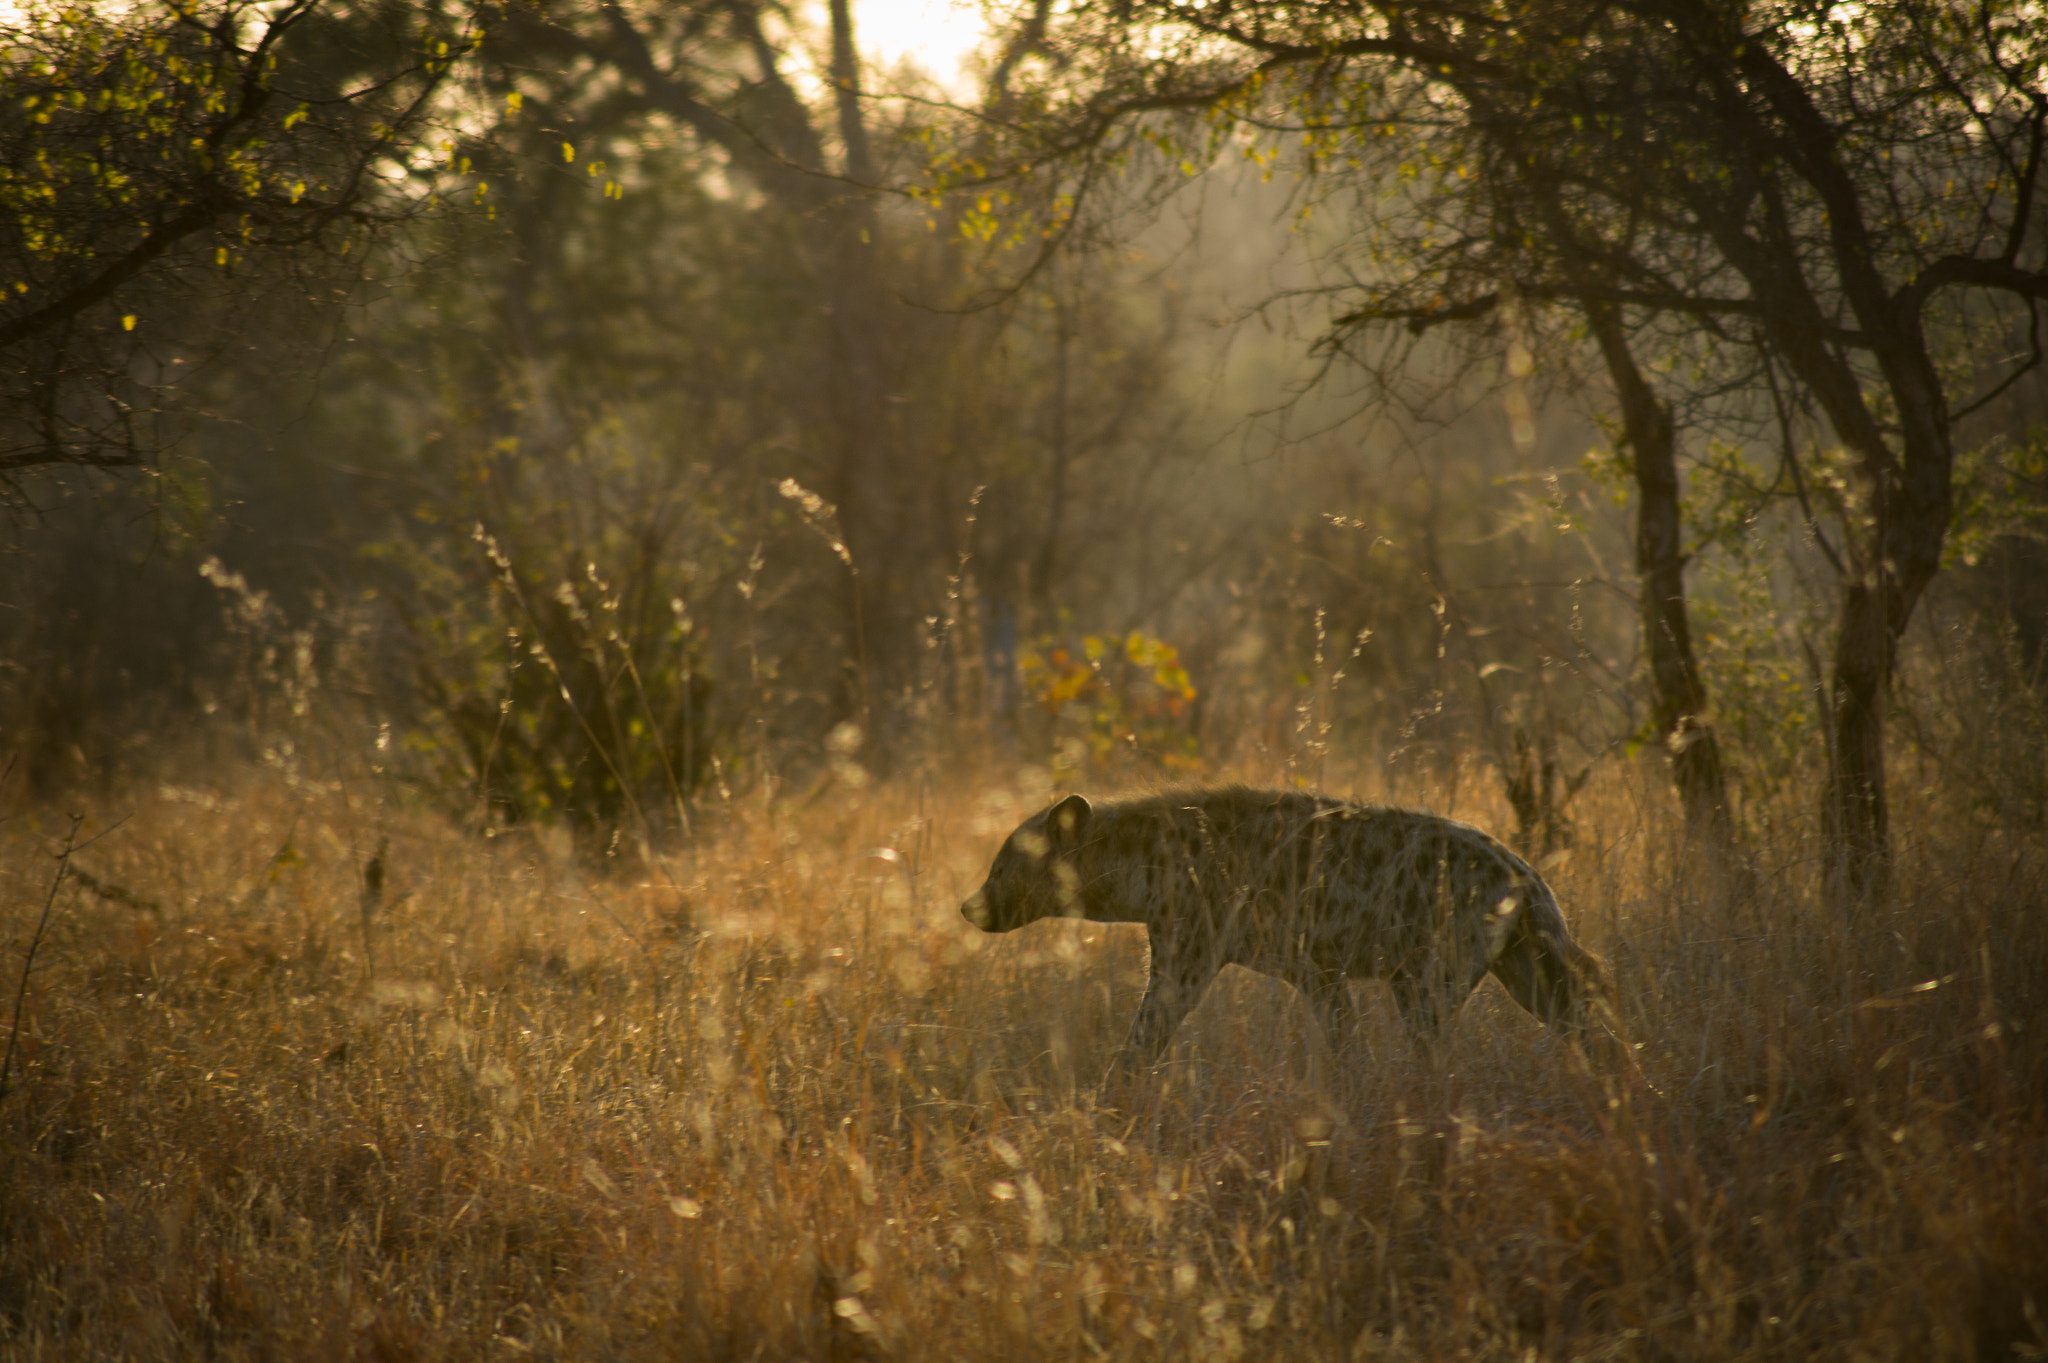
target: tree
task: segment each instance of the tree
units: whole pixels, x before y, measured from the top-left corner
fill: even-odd
[[[463,88],[472,114],[450,157],[489,183],[494,213],[435,213],[403,228],[402,242],[423,267],[365,302],[317,375],[271,385],[253,351],[218,367],[219,412],[236,430],[201,429],[207,457],[315,470],[335,496],[331,534],[300,534],[287,550],[330,548],[316,575],[329,594],[375,585],[376,653],[406,763],[470,819],[562,822],[594,857],[681,834],[706,783],[763,788],[899,759],[953,710],[975,738],[991,696],[982,671],[1003,633],[988,599],[1027,600],[1055,580],[1062,601],[1107,599],[1100,587],[1158,519],[1129,511],[1183,446],[1159,437],[1164,322],[1149,314],[1155,291],[1105,288],[1100,272],[1061,272],[999,308],[962,316],[934,309],[973,263],[917,204],[841,176],[846,110],[796,79],[810,35],[776,6],[521,6],[487,12],[488,36]],[[855,106],[877,172],[922,161],[896,122],[910,102],[863,97]],[[289,444],[274,452],[251,447],[278,408],[292,412]],[[867,480],[846,500],[836,480],[856,453]],[[275,574],[222,546],[222,557],[267,585]],[[872,738],[849,753],[850,722]],[[866,228],[841,199],[863,199]],[[872,422],[854,443],[847,417]]]
[[[1476,10],[1429,0],[1304,7],[1256,0],[1075,6],[1039,45],[1027,163],[1088,156],[1136,117],[1185,110],[1207,119],[1212,149],[1234,129],[1302,134],[1317,165],[1370,167],[1402,176],[1375,221],[1394,254],[1357,286],[1365,297],[1343,314],[1348,325],[1499,318],[1503,304],[1573,309],[1593,335],[1619,388],[1639,477],[1662,439],[1657,413],[1621,362],[1629,327],[1685,359],[1663,377],[1697,413],[1739,427],[1782,414],[1782,494],[1799,501],[1837,577],[1837,627],[1823,704],[1831,767],[1826,806],[1839,884],[1854,902],[1882,892],[1888,844],[1883,748],[1885,695],[1903,632],[1940,563],[1954,508],[1957,426],[1988,395],[1957,391],[1983,370],[1968,337],[2003,330],[1981,314],[2033,310],[2048,291],[2041,208],[2048,32],[2028,4],[1892,0],[1873,6],[1626,0],[1585,8],[1519,1]],[[1645,581],[1651,604],[1676,599],[1668,582]],[[1666,712],[1688,711],[1680,667]],[[2040,362],[2038,343],[1993,386]],[[1835,473],[1830,527],[1822,491]],[[1824,433],[1842,454],[1814,448]]]
[[[0,67],[7,90],[0,125],[0,476],[48,464],[131,466],[145,462],[168,436],[151,424],[175,383],[175,367],[204,353],[205,322],[236,289],[275,283],[278,272],[309,275],[363,258],[368,239],[416,214],[432,200],[433,181],[418,178],[438,94],[475,39],[464,17],[423,27],[409,7],[342,0],[154,0],[125,6],[57,5],[35,0],[0,27]],[[301,286],[329,293],[309,277]]]
[[[801,8],[771,0],[727,0],[691,7],[614,3],[590,7],[521,0],[497,8],[482,58],[488,84],[526,112],[493,134],[499,147],[542,144],[557,173],[630,178],[638,140],[656,130],[696,153],[706,178],[758,205],[755,232],[772,235],[787,310],[774,320],[785,342],[763,372],[751,376],[781,427],[779,445],[755,472],[771,488],[788,477],[815,496],[809,512],[833,543],[832,578],[803,592],[817,622],[806,649],[840,664],[831,722],[853,721],[881,746],[904,736],[936,622],[944,617],[975,489],[1003,484],[1021,433],[998,371],[1031,373],[1023,394],[1065,412],[1098,400],[1115,409],[1100,421],[1049,422],[1052,448],[1023,499],[992,497],[979,513],[977,552],[997,544],[1012,561],[994,589],[1044,613],[1049,577],[1070,567],[1053,546],[1078,538],[1074,513],[1089,450],[1130,439],[1157,391],[1137,376],[1159,347],[1128,345],[1133,328],[1112,319],[1080,343],[1055,317],[1051,338],[1030,339],[1042,290],[1013,293],[1004,306],[969,316],[957,303],[976,286],[976,264],[962,239],[972,206],[935,214],[904,191],[923,164],[919,102],[874,95],[860,60],[852,5],[825,5],[814,30]],[[815,98],[801,87],[805,48],[830,79]],[[1074,352],[1040,369],[1021,355],[1041,343]],[[1046,508],[1042,529],[1014,527]]]
[[[848,3],[835,0],[828,12],[830,95],[816,107],[797,90],[782,37],[798,27],[787,7],[769,0],[737,0],[683,9],[618,4],[580,7],[523,1],[504,5],[485,55],[495,78],[555,119],[578,107],[635,127],[654,117],[674,125],[712,163],[775,205],[787,235],[788,263],[821,323],[807,332],[819,353],[790,358],[793,409],[806,417],[793,472],[831,505],[849,565],[838,581],[845,667],[835,704],[840,716],[873,728],[874,695],[900,687],[914,651],[922,585],[909,581],[927,543],[921,496],[902,480],[915,467],[905,458],[891,398],[905,383],[904,362],[934,319],[902,305],[905,242],[877,210],[877,165]]]

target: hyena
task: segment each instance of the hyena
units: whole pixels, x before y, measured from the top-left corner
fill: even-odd
[[[1489,970],[1525,1010],[1570,1036],[1586,1034],[1591,996],[1605,978],[1600,961],[1571,941],[1553,893],[1530,865],[1480,829],[1426,813],[1366,806],[1319,795],[1234,788],[1175,792],[1096,806],[1075,794],[1023,823],[1004,843],[985,882],[962,906],[963,916],[986,932],[1005,932],[1048,916],[1145,924],[1152,944],[1149,983],[1119,1063],[1152,1064],[1162,1057],[1177,1027],[1224,964],[1237,964],[1290,982],[1314,1004],[1334,1048],[1342,1048],[1358,1025],[1346,980],[1386,978],[1408,1027],[1429,1039]]]

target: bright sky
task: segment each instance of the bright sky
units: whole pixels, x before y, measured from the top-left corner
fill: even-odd
[[[985,20],[980,5],[972,0],[854,0],[855,38],[869,64],[886,70],[904,56],[911,56],[931,75],[949,87],[955,84],[961,64],[983,36]]]

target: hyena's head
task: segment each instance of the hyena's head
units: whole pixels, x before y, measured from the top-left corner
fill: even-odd
[[[1006,932],[1047,916],[1084,917],[1080,876],[1074,854],[1087,841],[1093,812],[1085,797],[1075,794],[1026,821],[1009,836],[995,858],[985,884],[962,904],[962,915],[985,932]]]

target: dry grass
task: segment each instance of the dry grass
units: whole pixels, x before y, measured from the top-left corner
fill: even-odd
[[[101,890],[66,888],[28,996],[25,1080],[0,1111],[0,1351],[10,1358],[869,1358],[2018,1359],[2048,1350],[2047,859],[2041,838],[1906,810],[1897,907],[1853,933],[1815,908],[1810,846],[1780,832],[1741,893],[1672,856],[1660,804],[1618,780],[1581,800],[1582,845],[1554,876],[1581,934],[1614,960],[1628,1026],[1658,1092],[1626,1092],[1587,1074],[1489,984],[1463,1015],[1444,1063],[1419,1065],[1373,986],[1374,1033],[1339,1073],[1296,999],[1259,977],[1232,973],[1193,1019],[1166,1080],[1135,1116],[1099,1110],[1089,1095],[1143,982],[1138,930],[1062,923],[983,940],[954,907],[1034,792],[975,783],[735,814],[660,889],[589,880],[523,840],[483,843],[256,774],[210,796],[168,790],[137,799],[131,821],[77,859]],[[55,821],[6,826],[5,932],[24,944],[48,882]],[[357,869],[381,833],[390,835],[388,899],[364,922]]]

